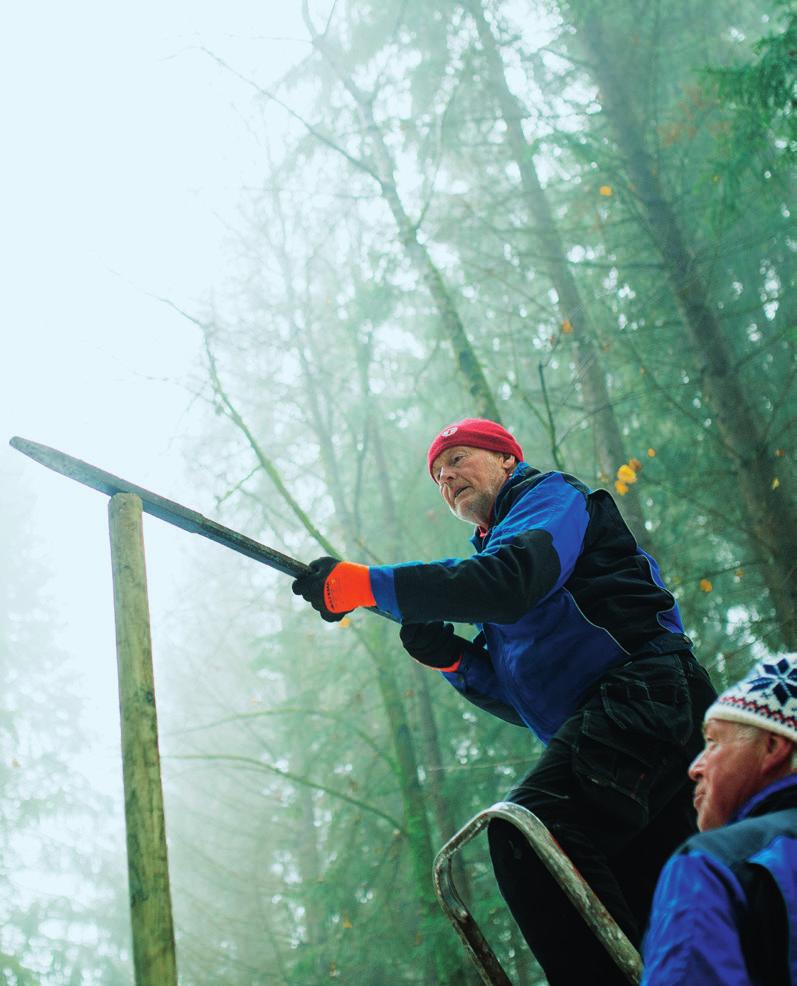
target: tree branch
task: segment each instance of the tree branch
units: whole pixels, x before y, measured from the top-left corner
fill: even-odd
[[[218,762],[243,765],[243,767],[260,770],[274,774],[285,780],[317,790],[357,807],[366,812],[377,816],[388,822],[396,830],[406,837],[406,831],[397,819],[377,808],[351,796],[272,765],[252,758],[238,755],[187,754],[181,755],[172,754],[163,759],[186,761]]]

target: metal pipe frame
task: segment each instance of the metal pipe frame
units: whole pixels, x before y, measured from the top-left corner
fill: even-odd
[[[454,856],[489,824],[491,819],[501,819],[515,826],[523,835],[632,986],[638,986],[642,972],[642,963],[638,952],[538,817],[523,807],[509,802],[498,802],[475,816],[458,831],[438,852],[433,865],[434,888],[440,904],[463,943],[486,986],[512,986],[511,982],[467,907],[459,895],[453,882],[452,863]]]

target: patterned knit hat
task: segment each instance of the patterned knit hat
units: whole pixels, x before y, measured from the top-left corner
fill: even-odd
[[[461,446],[480,448],[514,455],[520,462],[523,458],[522,449],[514,437],[501,425],[486,419],[466,418],[447,426],[434,438],[427,454],[428,469],[433,479],[432,466],[436,458],[447,448]]]
[[[748,676],[721,694],[705,713],[705,720],[720,719],[755,726],[764,730],[782,735],[797,743],[797,653],[770,661],[765,661],[755,666]]]

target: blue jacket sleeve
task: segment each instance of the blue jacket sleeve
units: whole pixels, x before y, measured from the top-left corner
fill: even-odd
[[[483,634],[479,634],[475,640],[465,648],[456,670],[443,672],[443,676],[470,702],[481,709],[508,722],[525,728],[526,724],[506,698],[502,687],[496,675],[488,652],[484,644]]]
[[[744,899],[742,888],[735,876],[718,859],[703,853],[685,853],[671,858],[660,875],[653,902],[650,924],[643,943],[644,972],[641,986],[669,986],[699,984],[703,986],[753,986],[747,970],[734,917],[734,910]]]
[[[378,607],[407,622],[442,620],[475,623],[513,623],[565,582],[572,572],[581,550],[589,518],[585,493],[559,473],[550,473],[542,481],[518,498],[506,515],[492,530],[486,548],[468,559],[443,559],[427,563],[412,562],[394,566],[375,566],[370,569],[372,590]]]

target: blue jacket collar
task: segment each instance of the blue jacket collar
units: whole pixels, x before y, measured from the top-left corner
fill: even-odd
[[[731,820],[733,822],[749,817],[763,814],[788,807],[797,807],[797,772],[774,782],[755,794],[738,810]]]
[[[490,520],[490,528],[486,532],[480,528],[476,528],[470,540],[475,547],[480,548],[489,531],[501,517],[504,512],[504,506],[510,506],[505,501],[514,499],[508,495],[519,486],[522,482],[539,473],[525,462],[521,461],[516,466],[512,473],[507,479],[497,494]]]

